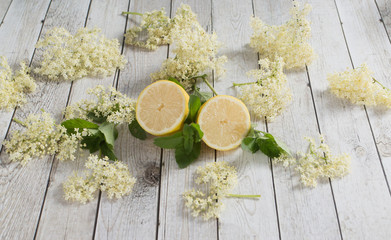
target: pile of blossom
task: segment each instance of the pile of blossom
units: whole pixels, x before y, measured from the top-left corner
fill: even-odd
[[[83,28],[79,29],[75,35],[73,35],[63,28],[52,28],[46,33],[45,38],[39,41],[36,46],[37,49],[44,49],[43,58],[38,68],[33,70],[37,73],[46,76],[52,80],[57,80],[61,79],[70,81],[82,78],[87,76],[94,77],[103,77],[113,75],[117,68],[123,68],[126,62],[124,57],[120,52],[118,39],[108,39],[103,36],[100,29],[91,29]]]
[[[78,131],[74,134],[68,135],[66,130],[62,125],[57,125],[49,113],[43,112],[41,115],[37,114],[31,114],[23,121],[13,119],[15,121],[23,126],[24,130],[16,130],[11,133],[10,139],[3,142],[6,151],[11,161],[17,161],[24,165],[34,158],[43,157],[46,155],[52,155],[57,154],[57,158],[60,160],[75,160],[75,155],[80,147],[79,142],[82,136]]]
[[[156,50],[158,46],[168,44],[170,39],[170,34],[172,23],[171,19],[167,16],[164,8],[161,10],[156,10],[151,12],[147,12],[143,14],[135,13],[129,13],[132,14],[141,15],[142,19],[140,25],[132,27],[126,31],[125,38],[125,43],[131,45],[145,48],[151,50]],[[147,36],[143,37],[147,39],[140,39],[145,31],[147,31]]]
[[[94,88],[87,90],[87,94],[95,96],[95,99],[89,100],[83,100],[67,107],[64,112],[66,120],[67,119],[79,118],[91,121],[95,119],[99,119],[116,124],[126,123],[130,123],[134,120],[135,102],[134,100],[121,93],[114,88],[113,87],[107,88],[101,85],[99,85]]]
[[[301,10],[298,2],[293,1],[293,7],[290,11],[292,18],[284,24],[277,26],[267,24],[258,18],[252,17],[250,24],[254,31],[254,32],[250,40],[250,46],[260,53],[262,57],[266,57],[273,60],[277,55],[283,58],[286,69],[297,68],[302,68],[311,63],[315,57],[315,54],[313,49],[308,42],[311,36],[311,30],[310,23],[306,18],[312,7],[307,3]]]
[[[197,16],[188,5],[182,4],[178,9],[174,18],[170,19],[166,17],[163,10],[142,14],[142,22],[140,27],[131,28],[126,35],[128,39],[126,42],[135,45],[145,47],[149,49],[155,49],[159,45],[168,43],[174,46],[172,51],[176,57],[169,58],[164,61],[159,72],[151,73],[151,79],[156,80],[167,79],[171,77],[177,79],[184,87],[188,91],[193,90],[196,79],[201,75],[207,71],[215,70],[216,76],[224,75],[223,65],[227,60],[226,56],[217,57],[217,53],[221,45],[217,40],[217,36],[215,33],[211,34],[206,33],[206,32],[197,20]],[[135,40],[142,29],[146,29],[148,33],[147,41],[139,42]]]
[[[329,82],[331,91],[338,97],[347,99],[356,104],[364,104],[368,106],[375,106],[380,105],[391,109],[391,91],[385,87],[372,77],[373,73],[372,72],[364,62],[360,67],[351,70],[347,69],[346,71],[337,73],[330,74],[326,77]]]
[[[29,70],[25,63],[21,61],[21,69],[13,73],[5,57],[0,55],[0,109],[5,109],[10,110],[27,102],[26,101],[25,93],[35,92],[36,87],[34,79],[28,74]]]
[[[238,86],[240,89],[238,96],[248,107],[255,116],[261,119],[266,117],[268,120],[272,121],[277,116],[282,113],[291,102],[292,98],[291,90],[288,88],[286,76],[283,71],[284,63],[282,58],[276,57],[274,62],[272,62],[268,59],[262,59],[259,61],[260,69],[254,69],[247,74],[257,80],[255,82],[240,84],[234,84],[234,86]]]
[[[90,155],[84,166],[91,171],[86,172],[84,177],[78,176],[76,175],[69,178],[63,185],[66,200],[77,201],[81,203],[85,203],[93,199],[96,191],[99,190],[107,193],[108,198],[112,199],[114,197],[118,199],[131,193],[136,180],[134,177],[132,177],[127,166],[119,161],[113,162],[106,157],[102,159],[95,155]]]
[[[194,217],[201,216],[206,220],[213,218],[218,218],[224,206],[222,199],[229,195],[230,191],[237,185],[237,174],[236,169],[225,162],[221,161],[222,162],[212,162],[203,167],[199,167],[196,172],[197,176],[194,182],[198,185],[202,185],[207,191],[193,189],[184,193],[183,198],[184,198],[186,207],[190,208]]]
[[[351,156],[345,153],[340,155],[333,155],[330,150],[329,146],[325,142],[324,136],[320,135],[320,144],[318,145],[316,144],[314,139],[308,137],[304,137],[309,143],[308,151],[306,153],[298,152],[298,161],[294,158],[286,156],[282,156],[278,158],[272,160],[277,163],[282,163],[285,167],[290,166],[295,166],[295,169],[298,173],[300,175],[301,181],[305,186],[316,187],[319,179],[325,179],[329,178],[331,179],[343,177],[349,173],[350,170]]]

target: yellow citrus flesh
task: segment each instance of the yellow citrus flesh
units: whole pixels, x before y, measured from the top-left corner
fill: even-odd
[[[184,89],[175,83],[167,80],[161,80],[155,82],[148,86],[140,93],[136,106],[136,118],[142,128],[150,134],[158,136],[169,134],[179,130],[182,128],[184,121],[187,116],[189,111],[188,106],[189,96]]]
[[[202,139],[208,146],[217,150],[224,151],[233,149],[239,146],[242,140],[247,134],[250,128],[251,124],[249,111],[243,102],[238,99],[231,96],[223,95],[219,95],[212,98],[205,103],[203,105],[200,109],[197,121],[204,134]]]

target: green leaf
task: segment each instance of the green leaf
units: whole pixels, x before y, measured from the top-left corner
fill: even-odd
[[[188,106],[189,104],[189,113],[185,122],[188,123],[194,122],[196,121],[196,117],[199,109],[200,109],[201,103],[200,99],[198,96],[194,95],[190,95],[189,101]]]
[[[200,92],[200,87],[199,89],[198,87],[194,89],[194,91],[193,95],[198,96],[200,99],[201,105],[211,98],[213,95],[213,93],[211,92]]]
[[[253,125],[251,125],[251,127],[246,137],[251,137],[256,138],[260,136],[260,134],[259,134],[261,131],[255,129]]]
[[[145,140],[147,138],[147,134],[145,130],[141,127],[136,119],[134,119],[128,126],[129,130],[132,135],[133,136],[141,140]]]
[[[279,147],[289,156],[292,156],[291,152],[290,151],[290,150],[286,144],[277,138],[274,138]]]
[[[98,129],[103,133],[105,140],[107,144],[112,146],[113,147],[114,147],[114,143],[116,138],[115,133],[116,131],[114,123],[104,122]]]
[[[108,142],[103,142],[100,144],[100,148],[102,156],[107,156],[109,159],[114,161],[118,159],[115,154],[113,150],[113,146],[112,148],[111,146],[106,143]]]
[[[175,78],[171,77],[167,77],[169,78],[166,80],[171,81],[177,84],[185,90],[186,90],[182,84]]]
[[[268,133],[264,133],[264,136],[257,139],[257,143],[259,147],[259,148],[263,153],[271,158],[275,158],[278,157],[282,154],[290,154],[286,150],[279,146],[275,139],[272,135]]]
[[[103,134],[98,130],[95,131],[98,131],[94,134],[89,136],[84,136],[82,140],[81,139],[81,144],[84,144],[87,145],[82,148],[87,149],[91,152],[89,153],[93,153],[99,150],[101,142],[105,142],[105,139]]]
[[[184,148],[183,144],[179,145],[176,149],[175,154],[176,161],[179,167],[180,168],[184,168],[191,164],[191,163],[199,157],[201,149],[201,142],[197,142],[199,143],[194,144],[192,151],[189,153],[186,152]]]
[[[283,154],[291,156],[290,152],[287,146],[281,141],[277,139],[269,133],[257,130],[252,126],[251,127],[248,134],[242,141],[241,145],[242,149],[250,151],[253,153],[257,152],[260,149],[263,153],[271,158],[275,158],[280,156]]]
[[[97,129],[99,126],[96,124],[83,119],[78,118],[74,119],[67,120],[61,123],[61,125],[67,129],[68,134],[75,133],[75,129]]]
[[[175,149],[179,144],[183,143],[183,136],[182,132],[178,132],[170,136],[163,137],[159,137],[154,139],[154,144],[159,147],[167,149]]]
[[[197,133],[195,136],[195,142],[200,142],[204,134],[200,128],[199,124],[193,123],[190,124],[190,125],[195,131],[196,129],[196,133]]]
[[[100,123],[102,123],[106,121],[107,119],[107,117],[101,116],[99,117],[95,115],[94,111],[92,111],[88,113],[87,116],[88,118],[93,120],[93,122]]]
[[[184,139],[183,143],[183,147],[186,153],[188,154],[193,150],[194,140],[194,136],[195,132],[194,128],[187,124],[185,124],[183,128],[183,139]]]
[[[247,137],[242,140],[241,146],[243,150],[251,151],[253,153],[257,152],[259,150],[259,146],[257,142],[257,138],[251,137]]]

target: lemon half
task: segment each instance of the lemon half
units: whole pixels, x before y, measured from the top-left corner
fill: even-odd
[[[181,129],[189,111],[188,106],[189,96],[184,89],[175,83],[167,80],[161,80],[153,83],[145,88],[139,95],[136,106],[136,118],[141,127],[147,132],[153,135],[160,136],[172,133]]]
[[[217,150],[224,151],[233,149],[239,146],[242,140],[248,133],[251,126],[250,115],[248,109],[242,101],[234,97],[226,95],[217,95],[206,102],[201,107],[197,118],[197,122],[204,134],[202,140],[210,147]]]

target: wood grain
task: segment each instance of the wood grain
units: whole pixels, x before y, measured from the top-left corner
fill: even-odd
[[[12,0],[4,0],[0,2],[0,26],[2,25],[3,21],[8,10],[12,2]]]
[[[39,36],[42,25],[41,21],[45,18],[46,13],[50,0],[41,1],[37,4],[32,1],[14,0],[9,9],[7,15],[4,19],[4,21],[0,28],[0,37],[1,41],[0,48],[0,55],[6,57],[10,66],[14,69],[19,67],[20,60],[29,63],[34,51],[34,46]],[[1,111],[0,118],[0,139],[3,140],[6,136],[14,111]],[[25,31],[26,27],[30,31]],[[0,150],[2,149],[2,145],[0,145]]]
[[[300,182],[294,167],[285,168],[280,165],[273,164],[273,172],[277,202],[281,235],[281,238],[298,239],[307,239],[318,235],[320,239],[340,239],[338,223],[334,206],[332,192],[328,182],[320,183],[316,189],[311,189],[303,186]],[[293,102],[282,115],[272,122],[268,122],[268,128],[269,132],[285,142],[294,153],[298,151],[306,151],[308,144],[303,138],[304,136],[317,137],[318,133],[318,127],[306,70],[306,68],[295,71],[286,72],[289,87],[291,88],[293,96]],[[289,10],[292,6],[291,1],[286,0],[272,2],[268,1],[260,1],[254,2],[255,11],[255,15],[258,16],[268,24],[281,24],[290,19]]]
[[[294,151],[305,150],[307,145],[302,136],[316,137],[321,131],[334,153],[350,152],[352,159],[352,172],[345,178],[321,181],[316,189],[305,188],[300,183],[294,169],[272,164],[262,153],[252,154],[238,149],[227,152],[217,152],[203,145],[201,157],[186,169],[178,169],[173,151],[161,149],[153,145],[153,136],[142,142],[131,136],[126,126],[121,126],[115,150],[120,159],[126,163],[137,180],[133,193],[119,200],[108,200],[104,193],[86,205],[63,201],[62,183],[71,174],[84,168],[85,155],[74,162],[60,162],[52,156],[34,160],[24,167],[16,163],[10,163],[4,151],[0,152],[0,239],[92,239],[342,239],[388,239],[391,234],[391,203],[389,181],[391,174],[391,112],[387,110],[353,105],[330,94],[325,74],[367,62],[377,80],[391,88],[391,35],[390,0],[308,0],[313,9],[309,17],[312,23],[312,44],[319,58],[305,70],[287,72],[289,84],[294,96],[292,106],[272,123],[257,122],[259,129],[266,130],[283,140]],[[140,12],[156,10],[164,7],[172,16],[183,1],[169,0],[92,0],[0,0],[0,55],[6,56],[14,70],[22,59],[37,67],[42,56],[42,50],[34,51],[34,46],[40,36],[52,27],[61,26],[74,33],[79,27],[99,27],[108,38],[118,38],[122,45],[124,30],[140,20],[140,16],[130,16],[128,21],[120,13],[125,10]],[[235,95],[236,91],[231,86],[232,82],[249,82],[245,72],[257,68],[257,55],[248,45],[252,32],[248,21],[254,10],[256,15],[270,24],[281,24],[289,18],[290,0],[221,1],[217,0],[185,0],[197,14],[199,22],[209,32],[215,31],[223,45],[220,53],[228,56],[226,77],[214,80],[212,71],[207,73],[219,94]],[[16,118],[23,119],[30,113],[39,113],[41,108],[53,114],[58,123],[62,118],[62,111],[66,105],[87,98],[85,90],[98,84],[117,86],[119,91],[134,98],[151,82],[149,74],[158,70],[166,56],[172,56],[171,47],[163,46],[154,52],[124,45],[123,50],[128,62],[123,70],[110,77],[101,79],[87,78],[71,83],[56,83],[37,76],[38,91],[28,96],[28,104],[12,112],[0,112],[0,141],[5,138],[8,131],[21,128],[10,121],[14,113]],[[193,218],[183,204],[182,193],[194,187],[195,168],[214,161],[227,161],[238,167],[239,183],[234,193],[263,195],[260,200],[238,199],[225,199],[226,208],[219,220],[204,221],[199,218]],[[198,83],[204,91],[210,91],[204,84]]]
[[[1,239],[19,239],[32,238],[35,232],[47,186],[48,179],[53,157],[49,156],[44,158],[35,160],[29,163],[26,167],[22,167],[15,163],[3,165],[1,170],[3,178],[2,191],[6,192],[6,198],[1,200],[3,204],[1,216],[8,223],[4,225]],[[25,107],[16,111],[15,117],[19,119],[23,119],[28,115],[32,113],[39,113],[43,108],[47,112],[51,113],[56,120],[59,121],[68,98],[70,83],[58,83],[45,81],[41,81],[37,83],[37,92],[28,96],[28,102]],[[81,8],[72,8],[73,4],[69,1],[53,1],[45,19],[47,24],[43,27],[43,32],[47,31],[48,27],[56,26],[71,27],[83,26],[85,15],[88,9],[88,1],[84,10],[81,6],[80,1],[77,1]],[[18,38],[27,40],[31,49],[22,51],[17,51],[18,54],[26,54],[29,50],[32,54],[36,39],[31,37],[29,32],[22,29],[29,23],[38,25],[35,29],[39,33],[42,16],[34,21],[24,11],[28,12],[37,7],[42,7],[41,13],[45,13],[49,3],[45,5],[37,4],[32,2],[24,8],[14,10],[19,12],[15,13],[12,7],[24,7],[19,3],[14,1],[7,16],[13,17],[17,16],[23,19],[26,17],[25,22],[18,21],[11,23],[10,29],[17,28],[13,30]],[[40,59],[39,50],[33,60],[33,64],[37,64],[37,59]],[[11,41],[15,46],[8,49],[19,49],[16,42]],[[19,128],[19,126],[12,124],[11,131]],[[6,29],[6,21],[0,31],[1,32]],[[62,16],[57,16],[55,12],[62,13]],[[68,15],[63,13],[68,11]],[[2,153],[2,158],[6,156]],[[18,24],[24,24],[19,27]]]
[[[384,25],[388,34],[388,38],[389,38],[391,42],[391,4],[390,0],[375,0],[375,2],[377,5],[378,9],[380,13],[381,19],[380,17],[379,21],[383,22]]]
[[[226,161],[233,165],[237,168],[239,180],[238,185],[233,193],[246,194],[261,194],[262,197],[258,200],[250,199],[242,199],[228,198],[224,200],[226,207],[219,221],[219,235],[220,239],[256,239],[260,236],[265,239],[279,239],[279,235],[277,215],[274,196],[273,181],[269,158],[261,153],[254,154],[244,151],[240,148],[226,152],[221,152],[217,151],[217,161]],[[237,92],[232,86],[232,82],[247,82],[254,81],[246,76],[246,72],[258,68],[258,54],[249,47],[249,40],[252,33],[252,30],[249,24],[250,18],[253,14],[253,9],[251,1],[238,2],[234,1],[227,2],[217,1],[213,1],[213,27],[219,38],[224,43],[221,53],[228,57],[228,62],[224,65],[227,71],[225,77],[220,80],[215,81],[215,89],[220,94],[227,94],[235,96]],[[257,128],[261,130],[265,130],[265,123],[260,121]]]
[[[188,209],[184,206],[184,202],[181,195],[186,191],[196,187],[194,183],[195,171],[197,167],[206,165],[206,163],[215,161],[215,151],[202,144],[200,157],[185,169],[179,169],[175,160],[174,150],[164,150],[162,158],[162,175],[160,195],[160,205],[159,220],[158,239],[215,239],[217,236],[217,222],[213,219],[205,221],[200,218],[194,218]],[[210,33],[212,29],[211,14],[211,2],[206,0],[200,1],[185,1],[184,4],[189,4],[192,9],[198,16],[198,20],[203,28]],[[176,9],[180,6],[181,1],[173,1],[172,6],[172,16],[175,16]],[[210,91],[204,84],[198,83],[203,91]],[[209,79],[213,84],[213,78],[211,72],[208,72]],[[169,57],[173,57],[171,51]]]
[[[391,127],[390,123],[391,115],[390,111],[367,107],[368,115],[381,159],[364,144],[370,136],[369,134],[359,135],[361,128],[352,130],[358,137],[359,141],[355,149],[360,158],[353,158],[353,165],[352,172],[346,179],[347,183],[341,181],[333,183],[335,196],[342,227],[343,235],[349,238],[372,238],[385,239],[391,234],[388,226],[391,221],[389,214],[391,205],[390,193],[383,170],[388,177],[391,173],[390,157],[387,153],[391,144]],[[365,61],[374,72],[374,77],[388,86],[391,86],[390,76],[391,72],[389,66],[391,62],[391,46],[382,23],[378,21],[380,16],[374,1],[335,1],[340,16],[344,33],[352,62],[350,66],[358,67]],[[334,141],[341,145],[341,138],[334,137]],[[345,130],[349,123],[341,121],[341,124]],[[351,120],[357,122],[359,117],[355,115]],[[348,108],[356,108],[351,103]],[[352,195],[352,199],[345,197]]]
[[[37,238],[44,239],[48,238],[57,239],[61,238],[74,239],[91,239],[93,235],[98,203],[98,193],[94,200],[85,205],[64,201],[63,194],[62,184],[70,176],[77,172],[81,175],[84,168],[84,163],[89,154],[87,150],[79,155],[75,162],[59,162],[56,158],[51,172],[50,183],[45,201],[41,219],[37,233]],[[96,27],[100,28],[105,36],[110,39],[116,38],[121,40],[126,22],[126,18],[120,15],[121,11],[128,8],[128,0],[109,2],[102,0],[92,1],[89,11],[86,27],[91,28]],[[73,104],[83,99],[92,98],[86,94],[87,89],[92,88],[97,85],[112,86],[114,81],[114,76],[110,76],[105,78],[84,78],[73,83],[68,104]],[[85,1],[85,9],[87,10],[89,6],[89,2]],[[64,216],[58,219],[58,215]]]
[[[103,194],[100,204],[96,232],[96,239],[155,239],[157,226],[158,198],[158,194],[160,178],[160,169],[161,149],[153,145],[153,140],[150,135],[147,140],[143,141],[134,138],[129,132],[127,126],[122,126],[120,130],[120,134],[116,144],[116,151],[120,159],[128,164],[130,170],[133,176],[137,177],[137,182],[131,195],[117,201],[109,201]],[[152,82],[148,75],[160,67],[161,63],[167,56],[167,46],[163,46],[155,51],[150,51],[125,45],[124,52],[128,62],[124,70],[120,72],[118,83],[118,90],[123,93],[135,99],[144,88]],[[148,1],[131,1],[130,11],[143,13],[164,7],[168,12],[170,9],[170,1],[164,1],[150,0]],[[130,28],[135,22],[139,23],[141,19],[139,16],[131,16],[126,28]],[[116,10],[118,12],[127,11],[127,5],[125,8]]]

